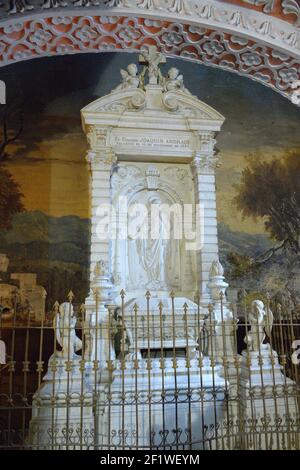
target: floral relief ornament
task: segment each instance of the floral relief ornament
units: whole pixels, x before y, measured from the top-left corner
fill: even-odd
[[[257,6],[263,6],[263,11],[266,13],[270,13],[273,11],[275,4],[275,0],[241,0],[245,3],[246,3]]]
[[[146,26],[146,20],[142,18],[88,16],[88,22],[84,16],[58,16],[47,18],[32,19],[25,22],[21,19],[2,26],[0,62],[4,65],[29,58],[70,53],[129,49],[133,51],[142,51],[148,38],[153,38],[153,34]],[[157,26],[155,37],[157,46],[163,52],[167,52],[173,56],[188,57],[200,63],[211,64],[266,83],[274,89],[291,99],[291,83],[300,79],[299,68],[299,60],[286,53],[233,34],[212,30],[197,29],[193,26],[169,21]],[[167,31],[179,33],[184,41],[180,45],[173,44],[169,51],[163,37]],[[128,46],[127,37],[120,33],[126,29],[126,24],[130,24],[136,39]],[[69,26],[66,33],[60,25]],[[19,42],[15,36],[14,31],[18,32]],[[300,49],[300,31],[298,44]],[[108,31],[107,23],[111,24]]]
[[[247,15],[242,14],[240,10],[234,11],[234,5],[226,5],[226,11],[222,8],[217,8],[215,4],[198,0],[196,3],[195,0],[104,0],[103,5],[107,8],[126,8],[128,9],[137,7],[141,9],[155,11],[165,11],[171,13],[180,15],[193,16],[197,15],[205,19],[212,19],[219,22],[227,21],[231,24],[242,27],[244,29],[249,29],[250,24],[247,20]],[[42,8],[45,9],[55,9],[61,7],[91,7],[100,5],[100,0],[44,0],[42,4],[31,4],[30,0],[9,0],[9,7],[8,14],[14,14],[23,13],[29,10]],[[276,0],[241,0],[246,8],[246,4],[262,7],[262,13],[273,16],[288,15],[287,22],[295,23],[297,27],[300,23],[300,5],[299,0],[279,0],[281,8],[279,12],[275,8],[276,4]],[[257,20],[253,19],[250,23],[254,21],[250,28],[260,30],[260,26],[257,25]],[[265,23],[269,23],[271,33],[272,27],[270,23],[263,20],[261,27]],[[0,1],[0,7],[4,4]]]
[[[299,0],[283,0],[282,3],[283,14],[290,14],[296,16],[296,25],[299,26],[300,24],[300,5]]]

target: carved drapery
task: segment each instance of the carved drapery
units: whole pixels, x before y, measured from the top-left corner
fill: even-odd
[[[185,165],[177,166],[167,163],[154,164],[136,162],[136,164],[120,162],[112,177],[112,188],[113,204],[116,208],[118,221],[127,225],[129,208],[136,203],[147,205],[148,200],[154,197],[159,198],[163,204],[176,205],[183,210],[184,204],[193,204],[193,192],[191,175]],[[162,290],[168,293],[173,289],[179,292],[185,292],[193,289],[196,281],[193,254],[185,249],[185,240],[175,240],[173,232],[171,238],[172,248],[165,241],[165,248],[168,253],[167,258],[169,262],[165,261],[165,265],[162,269],[166,275],[168,281],[164,284],[153,286],[148,285],[144,278],[144,267],[141,268],[143,255],[133,262],[132,258],[135,253],[135,242],[129,238],[127,240],[119,239],[114,240],[112,253],[113,263],[112,269],[114,281],[118,291],[125,286],[126,292],[140,291],[143,295],[146,289]],[[118,205],[126,201],[127,206]]]

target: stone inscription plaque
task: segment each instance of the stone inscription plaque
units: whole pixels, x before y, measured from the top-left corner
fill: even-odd
[[[174,150],[188,150],[191,146],[191,141],[190,137],[186,136],[158,136],[132,135],[112,135],[112,145],[116,145],[122,147],[128,147],[152,149],[165,149],[163,148]]]

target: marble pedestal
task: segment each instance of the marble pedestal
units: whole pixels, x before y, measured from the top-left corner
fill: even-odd
[[[155,449],[161,450],[166,449],[180,450],[187,449],[205,449],[208,443],[204,443],[208,431],[212,440],[215,436],[215,425],[222,420],[224,412],[224,396],[225,384],[224,379],[218,377],[216,369],[213,376],[208,359],[204,359],[200,370],[198,359],[192,359],[188,368],[185,359],[175,359],[165,358],[163,362],[159,359],[153,359],[150,364],[147,359],[141,359],[134,362],[125,360],[124,369],[119,362],[114,374],[114,380],[105,391],[106,399],[97,413],[102,416],[99,425],[99,441],[101,448],[120,449],[124,448]]]
[[[299,412],[298,408],[296,384],[285,376],[279,363],[277,353],[271,349],[269,344],[261,345],[260,352],[256,351],[248,352],[244,350],[242,354],[241,371],[239,384],[240,424],[240,430],[242,430],[242,440],[247,441],[240,443],[241,448],[260,450],[271,449],[294,449],[299,448]]]
[[[88,449],[94,442],[93,394],[86,385],[85,376],[85,372],[81,368],[78,356],[67,362],[64,358],[52,356],[49,360],[47,374],[43,377],[43,382],[40,388],[35,394],[33,398],[32,411],[32,418],[30,423],[29,442],[33,449],[69,450],[76,449]]]

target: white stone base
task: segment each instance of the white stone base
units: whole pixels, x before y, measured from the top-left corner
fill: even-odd
[[[69,450],[76,449],[87,449],[94,444],[94,420],[92,408],[93,398],[91,391],[86,388],[84,374],[79,370],[79,359],[73,360],[69,372],[66,371],[65,360],[61,358],[56,358],[57,364],[57,370],[53,372],[53,360],[56,359],[52,356],[49,361],[48,367],[48,371],[43,380],[43,384],[33,397],[32,412],[32,418],[30,423],[29,442],[33,449]]]
[[[299,409],[297,401],[297,395],[296,384],[282,373],[282,368],[278,362],[277,352],[271,350],[270,345],[262,345],[260,353],[243,351],[239,388],[240,400],[240,416],[244,442],[239,443],[242,448],[259,450],[294,449],[299,448],[300,437],[299,428]]]
[[[192,360],[188,370],[185,359],[177,359],[177,367],[175,373],[173,359],[165,359],[163,374],[161,367],[161,361],[157,359],[151,361],[151,370],[148,369],[147,360],[138,360],[138,368],[134,370],[132,361],[126,363],[126,370],[116,370],[114,380],[103,395],[104,399],[99,410],[99,416],[102,416],[99,425],[99,443],[103,448],[118,449],[126,448],[153,449],[161,450],[166,449],[181,450],[186,449],[206,449],[205,441],[209,432],[211,439],[215,437],[215,429],[218,422],[222,421],[224,412],[224,400],[225,380],[217,376],[217,370],[214,371],[214,378],[208,361],[204,360],[201,377],[198,360]]]

